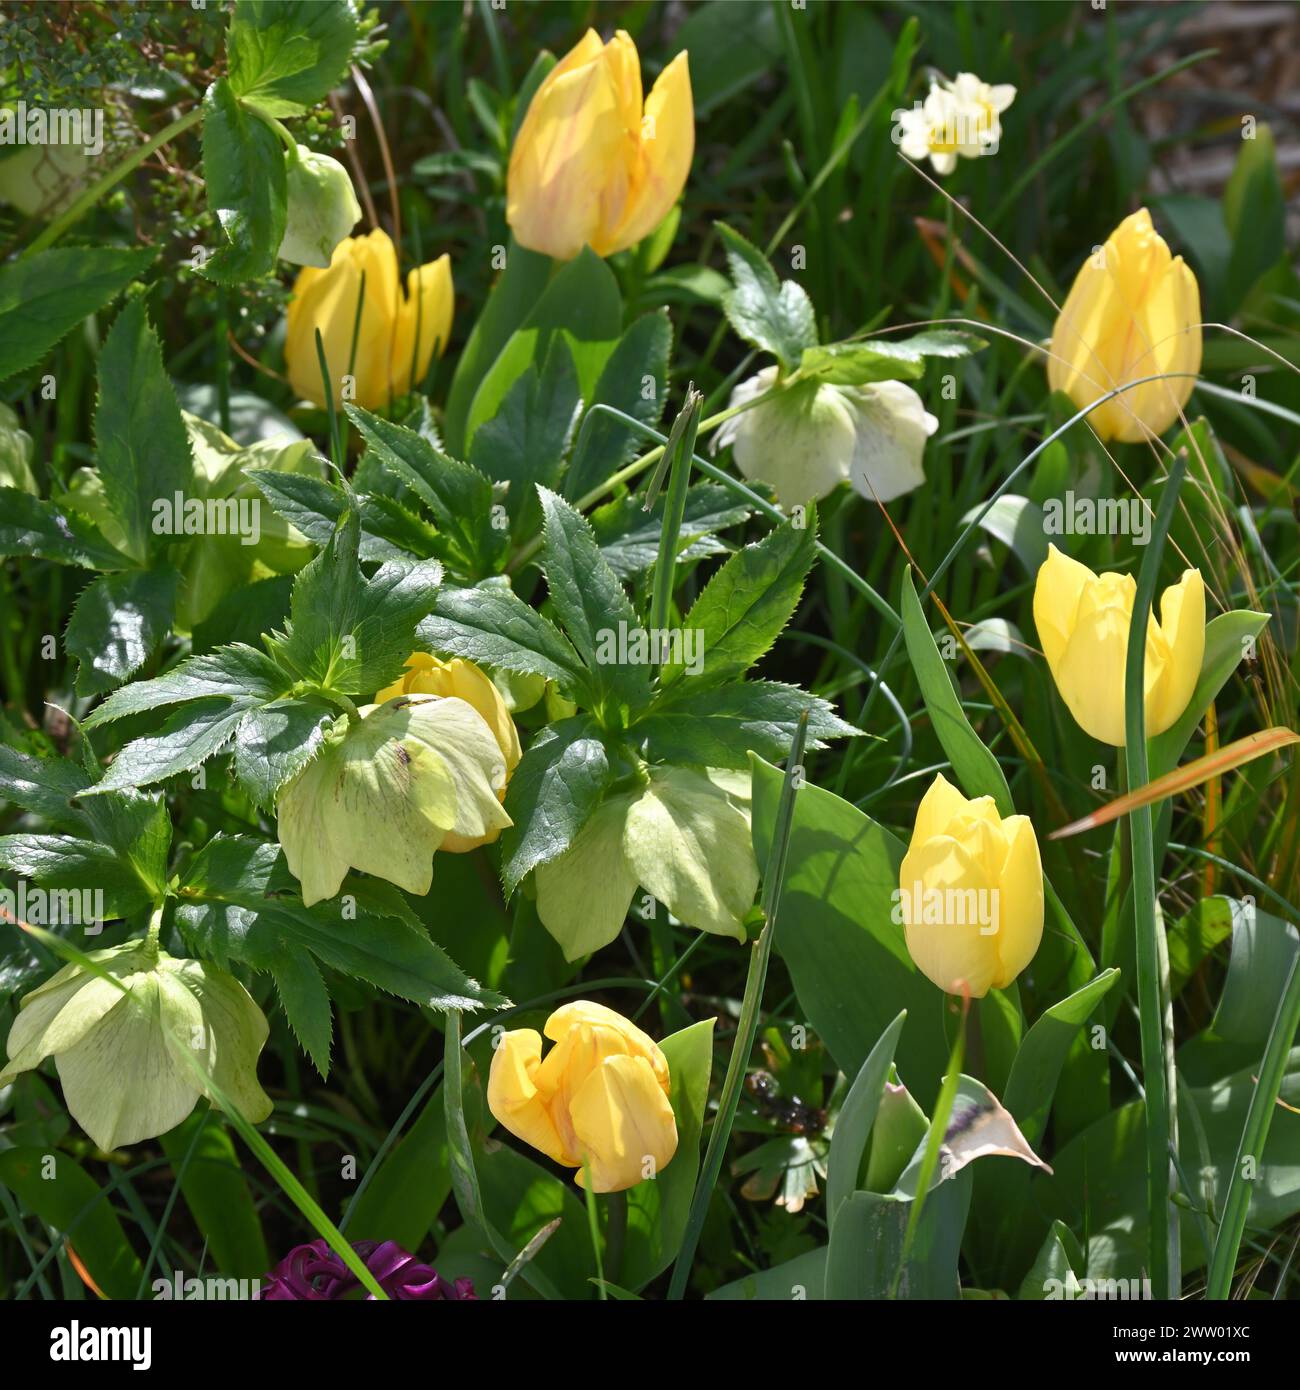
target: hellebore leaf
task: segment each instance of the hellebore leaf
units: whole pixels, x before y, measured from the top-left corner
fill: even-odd
[[[657,761],[745,769],[751,751],[771,761],[787,755],[802,712],[809,712],[807,748],[823,749],[830,738],[859,735],[860,731],[838,717],[828,702],[794,686],[768,681],[745,681],[695,692],[693,681],[686,679],[674,687],[673,693],[633,726],[635,736],[646,739],[648,755]]]
[[[591,704],[589,681],[577,652],[552,623],[500,582],[488,582],[473,588],[442,587],[435,597],[434,612],[419,625],[418,635],[423,645],[439,656],[459,656],[485,667],[521,674],[541,676],[554,681],[563,695],[584,704]]]
[[[626,632],[638,628],[639,619],[621,584],[601,555],[589,524],[576,510],[548,488],[539,487],[543,513],[544,568],[551,600],[560,620],[598,686],[616,695],[632,712],[644,707],[650,701],[650,665],[623,661],[603,662],[602,657],[612,645],[617,653],[617,637],[620,627]]]
[[[0,798],[37,815],[61,828],[77,828],[84,831],[87,823],[84,811],[71,805],[71,800],[79,795],[90,782],[89,775],[68,758],[31,756],[4,743],[0,743]]]
[[[628,496],[607,504],[591,514],[590,520],[603,557],[620,580],[628,580],[652,567],[657,559],[662,536],[663,514],[668,499],[665,491],[648,513],[640,496]],[[679,538],[678,563],[686,563],[713,554],[726,553],[728,547],[713,534],[718,531],[744,523],[751,511],[744,502],[738,502],[727,488],[704,483],[688,490]]]
[[[854,386],[889,380],[915,380],[924,375],[927,357],[955,358],[965,356],[986,346],[984,342],[970,334],[955,330],[936,329],[904,339],[882,337],[807,348],[802,354],[799,365],[800,374],[831,384]]]
[[[127,917],[151,901],[152,896],[130,864],[124,864],[111,846],[89,839],[59,835],[15,834],[0,836],[0,867],[47,890],[48,915],[57,912],[60,923],[90,924],[99,905],[108,919]],[[29,904],[27,919],[35,925],[51,925],[37,920]],[[102,900],[90,895],[100,893]]]
[[[444,557],[459,573],[474,579],[493,573],[509,542],[508,531],[493,524],[493,493],[490,479],[477,468],[450,457],[417,431],[383,419],[350,404],[344,408],[382,467],[415,495],[428,508],[448,549]]]
[[[97,578],[82,591],[73,610],[66,632],[66,649],[78,659],[77,690],[82,695],[100,694],[122,683],[144,665],[173,626],[178,576],[172,567],[157,569],[136,569]]]
[[[311,761],[322,748],[326,726],[332,721],[335,713],[318,702],[296,699],[274,701],[249,711],[236,728],[233,751],[235,771],[240,782],[260,807],[269,807],[279,789]]]
[[[356,12],[348,0],[237,0],[226,40],[230,85],[237,96],[270,117],[294,117],[323,100],[345,75],[358,35]]]
[[[375,906],[377,899],[348,885],[349,895],[355,899],[355,912],[343,901],[304,907],[279,846],[249,837],[217,835],[196,855],[178,892],[177,922],[189,943],[221,962],[238,959],[257,971],[270,971],[278,979],[307,953],[322,965],[418,1004],[441,1010],[500,1006],[505,1000],[468,977],[422,930]],[[316,1052],[321,1050],[319,1015],[308,1012],[316,1007],[308,998],[298,1021],[313,1020]]]
[[[273,700],[287,692],[288,681],[270,659],[253,647],[238,643],[222,647],[210,653],[189,658],[161,676],[132,684],[114,692],[82,722],[89,730],[124,716],[193,700],[220,697],[230,704],[246,708]]]
[[[723,296],[723,308],[733,328],[743,340],[774,354],[785,368],[797,367],[805,350],[817,344],[817,333],[813,303],[801,286],[793,281],[779,281],[767,260],[757,248],[725,224],[715,223],[723,242],[734,287]]]
[[[79,512],[33,496],[14,487],[0,487],[0,556],[30,556],[89,569],[114,571],[129,567],[132,562],[108,542],[96,527]]]
[[[44,354],[82,321],[108,304],[122,289],[143,275],[157,254],[156,248],[82,247],[56,248],[20,257],[0,267],[0,382],[40,361]]]
[[[406,659],[416,646],[416,626],[432,610],[443,567],[436,561],[391,560],[383,564],[371,579],[366,578],[358,565],[359,521],[355,509],[349,509],[328,545],[300,571],[293,586],[290,621],[285,634],[276,634],[268,644],[277,661],[299,676],[346,695],[366,699],[401,674]]]
[[[685,629],[698,631],[703,651],[703,671],[687,683],[695,692],[737,678],[768,651],[793,614],[815,556],[816,534],[815,516],[810,514],[801,528],[790,521],[774,529],[764,539],[737,552],[713,576],[682,623]],[[664,665],[660,686],[679,690],[688,668],[681,662]]]
[[[514,823],[502,835],[502,878],[507,895],[512,894],[525,875],[536,866],[553,859],[566,850],[592,814],[612,777],[607,755],[595,724],[584,715],[547,726],[533,741],[511,778],[505,806]]]
[[[154,531],[154,501],[171,498],[176,491],[187,493],[193,488],[194,474],[190,445],[174,390],[164,368],[159,341],[145,314],[144,300],[137,298],[128,303],[118,316],[105,341],[99,362],[95,430],[99,475],[110,510],[125,532],[127,550],[140,563],[158,555],[172,542],[172,537]]]

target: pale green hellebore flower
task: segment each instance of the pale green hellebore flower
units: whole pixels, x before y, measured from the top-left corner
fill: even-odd
[[[289,263],[326,269],[330,266],[333,251],[360,219],[361,211],[349,174],[337,160],[299,145],[296,159],[286,152],[287,213],[285,230],[278,256]]]
[[[645,786],[605,799],[563,854],[535,869],[539,918],[572,961],[613,941],[623,926],[638,883],[685,925],[744,941],[743,919],[752,905],[759,878],[750,836],[750,775],[723,769],[652,768]]]
[[[33,443],[30,435],[20,427],[19,416],[7,405],[0,402],[0,486],[12,487],[34,496],[39,496],[39,489],[30,466],[33,453]]]
[[[725,421],[714,436],[714,451],[730,445],[737,468],[748,479],[770,483],[785,508],[823,498],[844,481],[868,501],[888,502],[924,484],[923,457],[926,439],[938,429],[938,419],[927,412],[917,391],[899,381],[882,381],[853,387],[804,380]],[[733,389],[728,407],[734,408],[762,396],[777,383],[777,369],[773,365]]]
[[[506,761],[488,723],[467,703],[459,698],[412,694],[360,709],[360,721],[340,718],[327,737],[325,749],[281,791],[278,801],[278,834],[290,870],[300,882],[305,906],[336,896],[350,868],[382,878],[422,897],[431,887],[433,855],[449,832],[469,840],[489,837],[512,823],[497,796],[508,780]]]
[[[165,1134],[186,1118],[201,1095],[217,1100],[205,1077],[254,1124],[268,1117],[273,1105],[256,1080],[257,1059],[269,1033],[266,1018],[241,983],[214,965],[173,957],[140,939],[89,953],[88,958],[125,988],[71,963],[23,999],[8,1039],[9,1063],[0,1074],[0,1087],[53,1055],[69,1112],[100,1149],[107,1151]]]

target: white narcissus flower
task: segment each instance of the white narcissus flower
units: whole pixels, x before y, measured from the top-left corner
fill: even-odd
[[[563,854],[535,869],[539,918],[572,961],[613,941],[622,929],[638,883],[686,926],[744,941],[743,918],[752,905],[759,877],[751,842],[749,774],[718,769],[652,768],[645,786],[605,799]]]
[[[285,230],[278,256],[289,263],[326,269],[338,244],[349,235],[362,214],[350,176],[338,160],[298,145],[296,159],[286,153],[286,179],[287,209]]]
[[[264,1015],[238,979],[209,963],[172,957],[149,942],[137,940],[89,953],[88,959],[119,984],[73,963],[23,999],[7,1041],[9,1063],[0,1074],[0,1087],[53,1056],[70,1113],[102,1151],[139,1142],[170,1131],[188,1115],[201,1094],[217,1099],[205,1076],[254,1124],[268,1117],[273,1106],[256,1079],[256,1063],[269,1031]]]
[[[961,72],[954,81],[933,80],[925,101],[909,109],[900,109],[894,113],[900,150],[908,158],[919,162],[928,157],[937,173],[947,175],[955,169],[958,157],[973,158],[997,152],[1001,137],[1000,115],[1015,101],[1016,88],[1009,84],[988,84],[971,72]]]
[[[290,870],[299,881],[306,907],[337,894],[349,869],[369,873],[423,897],[432,885],[432,856],[450,836],[487,842],[512,822],[502,807],[499,794],[507,782],[507,761],[488,722],[461,698],[413,694],[361,708],[359,721],[342,718],[327,739],[327,747],[281,791],[277,804],[278,835]]]
[[[823,498],[845,480],[866,499],[885,503],[924,484],[923,454],[926,439],[938,429],[938,420],[926,411],[918,392],[900,381],[886,381],[849,387],[806,380],[732,417],[719,428],[714,440],[714,450],[730,445],[738,468],[746,478],[769,483],[785,507]],[[734,388],[729,405],[734,408],[760,397],[776,383],[777,369],[773,365]]]

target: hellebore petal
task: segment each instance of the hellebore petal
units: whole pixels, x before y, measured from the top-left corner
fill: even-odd
[[[938,419],[927,412],[917,391],[899,381],[882,381],[842,392],[856,413],[855,446],[850,472],[850,483],[861,496],[884,504],[924,484],[923,457],[926,439],[938,429]]]
[[[749,817],[704,773],[677,767],[654,769],[647,786],[628,812],[623,839],[624,855],[640,883],[684,924],[712,933],[746,939],[742,919],[752,906],[760,875],[753,852]]]
[[[328,268],[335,248],[351,231],[362,215],[349,174],[337,160],[299,145],[296,159],[286,153],[287,211],[285,232],[278,253],[280,259],[304,266]]]
[[[349,868],[376,875],[420,896],[428,892],[432,878],[432,857],[449,832],[485,843],[511,823],[497,795],[507,779],[505,761],[489,726],[465,700],[414,694],[361,710],[360,722],[336,726],[323,751],[281,791],[277,804],[279,837],[289,869],[300,881],[305,906],[336,895]]]
[[[639,879],[623,853],[624,830],[633,798],[621,795],[603,801],[564,852],[554,859],[535,868],[539,920],[564,951],[566,960],[573,961],[612,942],[623,928]]]
[[[1077,275],[1054,328],[1046,367],[1051,389],[1065,391],[1081,409],[1120,385],[1163,373],[1187,374],[1138,386],[1094,409],[1088,418],[1101,439],[1137,443],[1170,427],[1186,404],[1202,359],[1199,286],[1181,257],[1172,257],[1166,243],[1155,231],[1145,207],[1124,220],[1100,249],[1089,256]]]

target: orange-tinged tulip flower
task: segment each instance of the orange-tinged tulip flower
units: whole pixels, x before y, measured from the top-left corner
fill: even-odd
[[[544,1034],[555,1044],[543,1060],[541,1036],[532,1028],[504,1032],[492,1058],[487,1097],[490,1111],[506,1129],[563,1166],[581,1169],[585,1161],[590,1167],[594,1192],[622,1191],[658,1174],[674,1156],[678,1140],[674,1114],[669,1099],[671,1085],[668,1064],[658,1044],[623,1016],[591,1001],[575,1001],[555,1011],[545,1025]],[[579,1172],[576,1180],[585,1187],[585,1175]]]
[[[1125,746],[1125,685],[1128,642],[1137,583],[1132,576],[1109,572],[1097,576],[1088,567],[1063,554],[1053,545],[1037,576],[1033,604],[1035,624],[1054,681],[1076,721],[1091,736],[1116,747]],[[1149,615],[1144,663],[1145,731],[1150,738],[1169,729],[1184,712],[1199,679],[1205,649],[1205,589],[1199,569],[1188,569],[1177,584],[1166,588],[1160,602],[1160,621]]]
[[[1006,988],[1033,959],[1041,940],[1044,918],[1044,888],[1038,844],[1031,822],[1024,815],[1001,817],[991,796],[968,799],[939,774],[918,807],[912,838],[900,869],[900,912],[908,951],[920,971],[945,992],[981,998],[992,988]]]
[[[504,801],[510,777],[521,759],[521,747],[517,731],[505,702],[498,688],[474,663],[458,658],[445,662],[427,653],[415,652],[406,661],[407,674],[375,694],[374,701],[377,705],[399,696],[415,694],[457,698],[470,705],[488,726],[505,760],[505,780],[498,793],[498,800]],[[486,836],[470,839],[449,831],[439,846],[441,850],[456,853],[465,852],[494,841],[501,831],[498,827]]]
[[[604,257],[635,244],[658,226],[682,193],[694,151],[694,117],[687,54],[682,51],[664,68],[643,105],[639,57],[633,39],[622,29],[605,45],[591,29],[538,86],[515,141],[508,170],[507,219],[519,244],[562,260],[572,259],[587,245]]]
[[[291,385],[303,397],[323,407],[325,399],[314,335],[320,329],[335,407],[350,400],[369,410],[380,409],[420,384],[436,349],[441,356],[450,335],[454,299],[449,257],[445,255],[408,273],[404,290],[400,282],[396,251],[389,236],[379,228],[368,235],[343,239],[335,248],[328,269],[304,268],[297,277],[287,315],[286,357]],[[356,312],[364,274],[365,293],[359,326]],[[350,364],[354,390],[344,390]]]
[[[1046,367],[1051,389],[1065,391],[1080,409],[1122,384],[1164,373],[1187,374],[1138,386],[1097,407],[1088,417],[1101,439],[1132,443],[1167,429],[1187,402],[1202,361],[1201,312],[1198,284],[1182,257],[1172,257],[1164,240],[1156,233],[1146,208],[1127,217],[1080,269],[1055,326]]]

